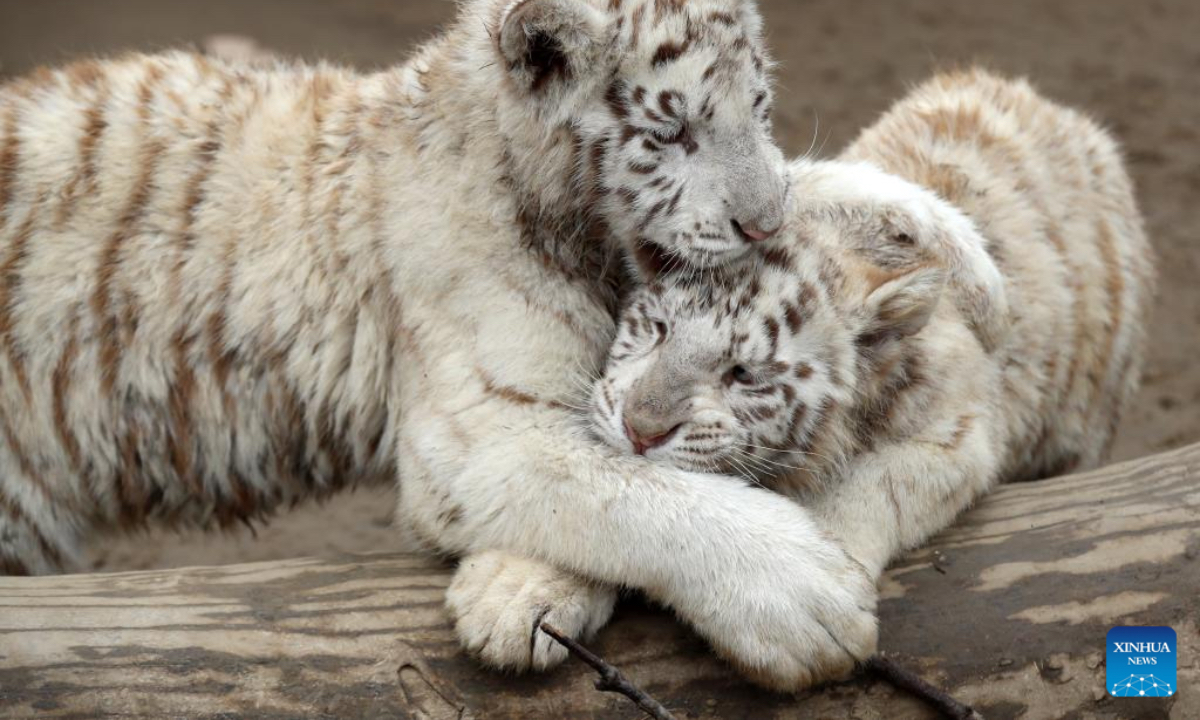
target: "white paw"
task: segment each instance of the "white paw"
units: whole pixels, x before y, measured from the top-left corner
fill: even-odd
[[[804,558],[797,568],[779,568],[777,575],[763,583],[741,583],[741,597],[732,602],[720,602],[693,623],[723,657],[735,665],[754,683],[779,691],[795,691],[821,682],[846,678],[858,664],[876,652],[878,631],[875,613],[877,595],[876,586],[863,567],[835,547],[834,551]]]
[[[519,671],[549,669],[567,658],[567,650],[537,628],[543,620],[573,638],[583,640],[595,633],[611,616],[617,595],[613,588],[593,584],[543,563],[495,551],[488,551],[463,558],[447,592],[446,605],[455,624],[456,633],[466,649],[486,664],[495,668]]]

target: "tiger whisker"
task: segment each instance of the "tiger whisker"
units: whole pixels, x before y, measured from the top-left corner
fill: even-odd
[[[743,443],[747,447],[779,453],[804,455],[818,458],[833,465],[834,461],[828,456],[808,451],[798,450],[790,450],[759,445],[748,443]]]

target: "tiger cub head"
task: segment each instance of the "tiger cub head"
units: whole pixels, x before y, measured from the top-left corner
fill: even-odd
[[[508,136],[515,165],[526,182],[557,185],[547,190],[584,204],[623,243],[635,271],[648,278],[673,265],[695,268],[725,264],[780,229],[787,190],[785,162],[771,135],[771,65],[762,41],[762,22],[753,0],[518,0],[498,3],[492,37],[498,57],[495,69],[504,88],[496,115],[501,132]],[[539,151],[521,151],[550,136],[564,139]],[[573,178],[564,184],[555,168],[570,166]]]
[[[914,337],[924,329],[941,301],[956,304],[963,322],[970,324],[975,290],[997,293],[987,312],[1003,314],[1003,280],[985,252],[983,240],[966,217],[928,191],[861,163],[795,163],[790,171],[795,192],[782,233],[745,260],[710,275],[705,282],[667,277],[641,288],[628,298],[603,376],[594,385],[591,406],[593,424],[600,437],[616,448],[687,469],[770,477],[787,468],[821,473],[854,449],[856,413],[905,372]],[[1004,319],[983,314],[979,322],[1001,326]]]

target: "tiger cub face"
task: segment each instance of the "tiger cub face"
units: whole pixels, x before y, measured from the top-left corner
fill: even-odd
[[[794,450],[804,447],[830,403],[845,402],[853,395],[854,331],[825,288],[788,263],[783,267],[754,260],[742,265],[746,282],[739,287],[728,283],[699,286],[657,283],[635,292],[622,316],[604,375],[596,384],[593,395],[593,423],[603,439],[616,448],[687,469],[766,476]]]
[[[504,10],[497,42],[518,93],[499,109],[501,128],[529,122],[543,123],[544,133],[567,127],[578,194],[625,244],[635,269],[648,277],[673,264],[702,268],[727,263],[780,229],[787,190],[784,158],[772,139],[770,65],[761,37],[761,19],[752,0],[517,0]]]
[[[604,374],[594,385],[591,410],[595,431],[613,447],[687,469],[764,477],[821,464],[810,449],[836,447],[852,436],[852,407],[869,402],[911,337],[924,328],[942,296],[943,284],[976,286],[966,263],[957,270],[964,276],[950,279],[946,253],[975,257],[983,242],[965,217],[927,191],[864,165],[831,162],[795,165],[792,172],[796,195],[780,238],[764,244],[753,257],[695,283],[694,276],[668,276],[633,293],[624,311]]]

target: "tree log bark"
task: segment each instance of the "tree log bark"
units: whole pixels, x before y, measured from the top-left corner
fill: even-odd
[[[546,675],[511,677],[485,671],[459,651],[441,603],[451,568],[416,556],[390,555],[333,559],[307,559],[211,568],[34,578],[0,578],[0,717],[395,717],[434,720],[476,718],[639,718],[641,713],[624,698],[593,689],[594,672],[575,660]],[[1200,444],[1081,475],[1002,487],[935,540],[893,565],[881,585],[881,651],[977,708],[986,718],[1200,717]],[[633,601],[628,602],[590,647],[681,718],[929,718],[933,711],[881,681],[865,677],[794,697],[767,693],[744,683],[667,613]],[[1105,633],[1120,624],[1172,626],[1179,635],[1179,692],[1171,699],[1109,699],[1104,690]]]

